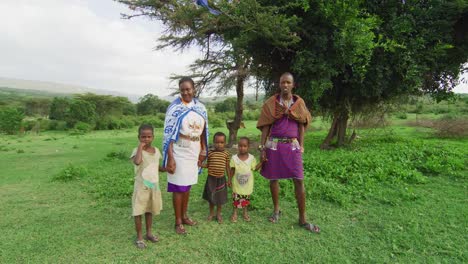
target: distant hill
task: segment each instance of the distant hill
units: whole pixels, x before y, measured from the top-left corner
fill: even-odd
[[[88,93],[92,93],[102,95],[106,95],[121,96],[129,98],[129,100],[133,102],[137,102],[141,95],[128,94],[115,91],[102,90],[98,89],[94,89],[82,86],[51,82],[28,80],[17,79],[7,78],[0,78],[0,87],[12,89],[29,91],[30,94],[33,91],[40,91],[47,94],[55,94],[55,96],[61,96],[76,94]]]

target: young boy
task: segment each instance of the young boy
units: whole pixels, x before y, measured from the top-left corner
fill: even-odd
[[[216,132],[213,138],[214,148],[215,149],[208,152],[207,164],[202,167],[208,168],[208,175],[203,194],[203,198],[209,202],[209,208],[210,212],[207,220],[210,221],[214,218],[214,207],[217,206],[216,217],[219,224],[223,222],[221,211],[222,211],[222,205],[227,202],[227,190],[225,174],[230,172],[229,165],[230,153],[225,150],[226,135],[221,132]]]

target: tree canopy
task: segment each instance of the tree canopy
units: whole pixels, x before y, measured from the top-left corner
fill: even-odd
[[[419,1],[384,1],[264,0],[214,1],[210,3],[211,7],[221,12],[218,16],[188,0],[119,0],[131,7],[137,15],[144,15],[161,20],[166,27],[167,33],[161,37],[162,47],[170,46],[182,49],[195,44],[208,51],[212,42],[222,43],[251,59],[251,73],[263,82],[266,92],[275,93],[278,78],[284,71],[291,71],[296,77],[298,93],[305,99],[309,106],[320,111],[323,115],[332,117],[333,121],[329,133],[322,146],[327,148],[335,137],[339,146],[345,143],[348,120],[352,116],[373,112],[380,104],[394,101],[409,95],[427,93],[438,99],[448,98],[465,64],[468,60],[468,2],[431,0]]]

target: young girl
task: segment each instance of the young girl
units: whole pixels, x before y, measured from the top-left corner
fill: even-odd
[[[208,175],[203,194],[203,198],[209,202],[209,207],[210,213],[207,220],[210,221],[214,218],[214,207],[217,206],[216,218],[219,224],[223,222],[221,211],[222,209],[222,205],[227,202],[227,192],[225,172],[230,173],[229,162],[230,153],[224,149],[226,140],[226,135],[221,132],[216,132],[213,138],[214,150],[209,150],[208,155],[207,164],[202,166],[208,169]]]
[[[154,243],[158,241],[158,237],[152,234],[152,214],[158,215],[162,207],[162,203],[161,194],[159,186],[159,177],[158,172],[165,170],[158,164],[161,158],[161,154],[159,150],[151,145],[154,138],[154,130],[152,125],[144,124],[139,127],[138,132],[139,146],[133,150],[131,158],[134,164],[135,177],[134,190],[132,200],[132,214],[134,217],[135,226],[137,234],[137,238],[135,242],[136,247],[142,249],[147,247],[143,239]],[[146,230],[146,234],[143,238],[142,231],[142,215],[145,214]]]
[[[238,142],[238,155],[233,155],[230,162],[231,172],[229,176],[228,186],[232,187],[233,195],[232,193],[234,210],[231,219],[232,222],[237,222],[238,214],[238,208],[243,208],[243,219],[248,222],[251,221],[247,211],[247,208],[250,203],[250,196],[253,191],[254,179],[252,171],[261,168],[262,162],[258,164],[254,156],[248,153],[250,141],[247,137],[241,137]]]

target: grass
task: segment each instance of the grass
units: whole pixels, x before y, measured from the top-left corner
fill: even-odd
[[[279,224],[269,224],[266,219],[272,210],[268,194],[268,182],[256,174],[251,224],[243,222],[219,224],[204,221],[208,213],[207,203],[201,199],[205,177],[204,173],[192,192],[189,210],[193,218],[200,221],[199,226],[187,228],[190,233],[187,237],[177,236],[173,230],[173,214],[170,194],[163,192],[164,211],[155,218],[154,229],[162,241],[144,251],[138,250],[132,244],[135,234],[131,216],[132,165],[123,159],[137,143],[135,130],[100,131],[82,135],[70,136],[63,132],[47,132],[37,136],[0,136],[0,210],[2,214],[0,221],[0,263],[23,262],[92,262],[218,263],[229,262],[285,263],[346,262],[398,262],[467,263],[467,223],[466,140],[442,139],[433,138],[422,129],[395,125],[391,128],[360,131],[361,138],[350,147],[342,150],[325,152],[316,149],[327,130],[308,133],[305,164],[314,164],[306,182],[308,193],[307,207],[309,219],[322,227],[322,233],[318,235],[305,232],[297,226],[297,210],[291,191],[291,182],[282,182],[281,203],[283,214]],[[319,174],[317,167],[342,169],[354,178],[362,170],[353,170],[346,164],[352,159],[368,173],[363,175],[368,178],[377,173],[365,165],[368,157],[383,158],[387,156],[388,167],[401,169],[401,174],[396,174],[397,181],[384,180],[367,183],[349,181],[334,184],[338,189],[325,187],[316,183],[331,184],[336,180],[335,174]],[[405,171],[421,169],[418,164],[436,168],[420,171],[423,181],[404,180]],[[408,146],[405,153],[412,156],[422,151],[419,161],[408,163],[405,157],[398,161],[399,154],[404,146]],[[240,134],[256,137],[254,122],[246,122],[247,128]],[[451,159],[445,163],[434,147],[438,147]],[[231,211],[227,206],[223,211],[226,221]],[[160,146],[161,134],[156,134],[155,145]],[[64,181],[53,179],[64,175],[71,176]],[[372,190],[355,191],[366,185]],[[165,178],[162,174],[160,186],[165,187]],[[344,197],[345,203],[331,197]],[[312,124],[319,128],[321,120]],[[451,157],[463,162],[453,163]],[[380,163],[369,160],[369,165]]]

